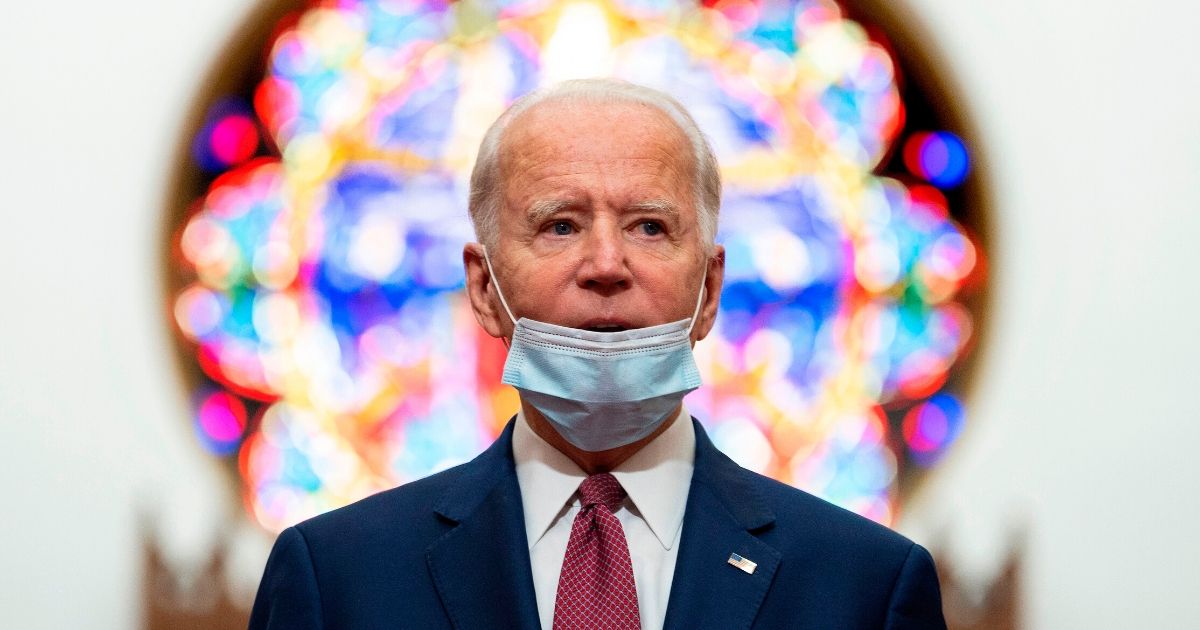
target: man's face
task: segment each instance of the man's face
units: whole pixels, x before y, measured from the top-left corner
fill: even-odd
[[[638,328],[690,318],[696,306],[706,265],[709,293],[692,338],[701,339],[712,325],[722,272],[723,254],[718,246],[710,259],[701,240],[693,192],[693,154],[685,136],[666,115],[650,107],[626,104],[564,106],[550,101],[524,112],[508,127],[499,163],[503,189],[496,251],[489,251],[498,284],[515,316],[589,330],[608,331]],[[480,274],[476,251],[469,245],[465,255],[477,318],[491,334],[509,337],[513,326],[495,298],[495,287]]]

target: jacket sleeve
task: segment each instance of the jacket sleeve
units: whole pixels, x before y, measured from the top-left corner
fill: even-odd
[[[302,534],[293,526],[282,532],[273,546],[253,606],[249,623],[249,630],[306,630],[322,628],[322,609],[315,573],[307,542]]]
[[[932,557],[922,546],[913,544],[897,577],[892,589],[885,626],[888,630],[944,630],[946,626],[943,615],[939,584]]]

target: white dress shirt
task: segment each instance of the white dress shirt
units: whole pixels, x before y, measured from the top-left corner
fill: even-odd
[[[629,547],[636,588],[642,630],[663,628],[678,551],[682,523],[694,465],[695,435],[689,414],[682,408],[671,426],[611,472],[629,495],[615,513],[621,524]],[[521,495],[536,598],[541,628],[551,630],[559,578],[574,518],[581,509],[577,489],[587,475],[575,463],[536,434],[528,425],[522,413],[518,413],[512,446]]]

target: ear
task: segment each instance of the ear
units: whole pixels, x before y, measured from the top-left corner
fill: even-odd
[[[713,252],[707,260],[707,273],[705,277],[705,295],[692,331],[693,340],[698,341],[704,339],[714,326],[719,304],[725,269],[725,250],[723,245],[714,245]]]
[[[489,269],[483,254],[483,246],[478,243],[468,243],[464,246],[463,257],[466,279],[466,289],[475,318],[482,328],[491,336],[508,339],[511,335],[512,326],[508,316],[501,307]]]

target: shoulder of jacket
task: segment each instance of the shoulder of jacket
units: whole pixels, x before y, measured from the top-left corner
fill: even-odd
[[[378,530],[403,530],[419,523],[422,518],[434,519],[434,506],[464,474],[464,468],[469,464],[462,464],[420,479],[369,496],[344,506],[305,520],[295,526],[307,539],[342,538],[372,533]]]
[[[914,543],[906,537],[884,525],[802,490],[756,473],[746,471],[755,477],[754,485],[765,502],[775,514],[776,518],[773,529],[786,536],[796,536],[821,545],[852,546],[861,550],[897,556],[901,560],[908,554]]]

